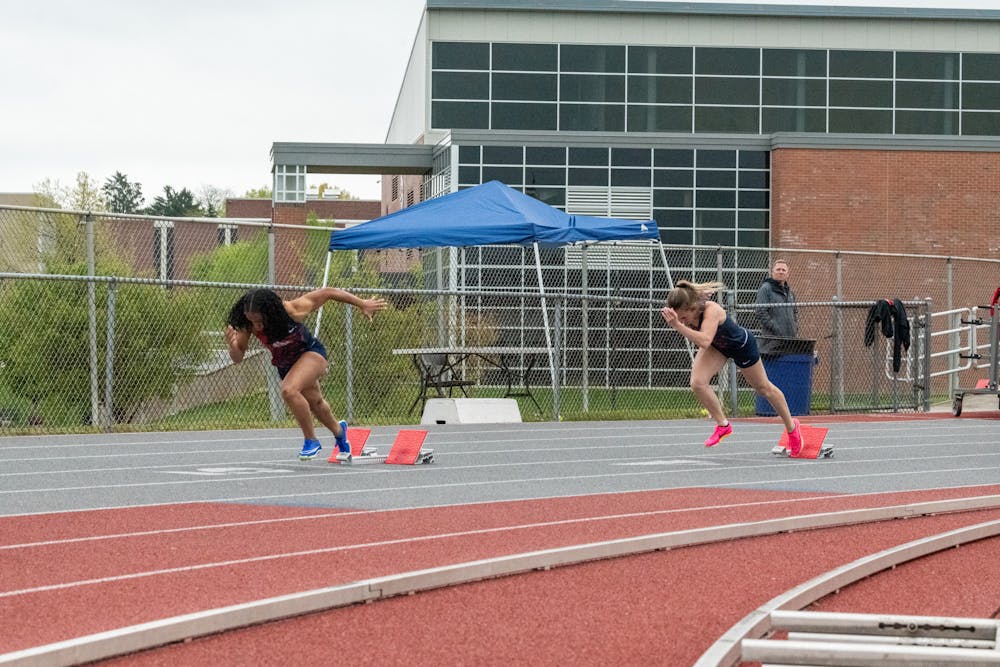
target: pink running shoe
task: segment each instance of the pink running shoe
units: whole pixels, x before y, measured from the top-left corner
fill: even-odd
[[[731,423],[728,423],[724,426],[719,426],[717,425],[712,435],[704,443],[705,447],[711,447],[717,445],[723,439],[732,434],[733,430]]]
[[[791,457],[797,457],[801,453],[803,445],[803,440],[799,422],[798,420],[793,418],[794,430],[788,433],[788,446]]]

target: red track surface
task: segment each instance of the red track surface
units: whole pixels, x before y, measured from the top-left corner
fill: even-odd
[[[687,489],[384,512],[353,512],[284,507],[198,504],[0,519],[0,653],[185,613],[400,572],[534,550],[646,534],[820,512],[1000,493],[1000,485],[939,491],[844,497],[720,489]],[[446,589],[294,619],[120,659],[118,664],[318,664],[333,660],[377,664],[688,664],[734,623],[758,605],[816,575],[870,553],[928,535],[1000,517],[1000,509],[764,537],[623,558]],[[955,566],[969,576],[918,602],[913,596],[925,588],[904,585],[874,593],[861,611],[991,616],[1000,605],[1000,539],[922,560],[971,556]]]

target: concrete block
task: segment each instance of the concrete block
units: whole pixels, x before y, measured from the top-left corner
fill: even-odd
[[[511,398],[432,398],[425,401],[421,424],[460,424],[483,423],[518,423],[522,421],[517,401]]]

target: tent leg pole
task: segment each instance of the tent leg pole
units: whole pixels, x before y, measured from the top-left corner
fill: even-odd
[[[538,242],[534,242],[533,245],[539,290],[541,297],[541,307],[543,320],[543,324],[548,352],[553,394],[553,420],[558,421],[560,412],[559,407],[558,376],[556,372],[555,359],[553,351],[553,345],[549,325],[542,270],[541,267],[540,252]]]
[[[330,270],[332,251],[328,251],[327,257],[325,261],[325,267],[321,287],[326,287]],[[317,318],[315,328],[315,334],[318,338],[319,334],[323,311],[323,306],[320,306],[317,312]]]

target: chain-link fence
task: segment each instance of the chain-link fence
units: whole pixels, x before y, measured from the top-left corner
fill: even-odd
[[[510,375],[529,388],[531,396],[517,396],[524,419],[634,419],[696,416],[701,410],[687,386],[692,351],[658,314],[671,284],[677,280],[720,281],[728,286],[726,306],[740,323],[759,334],[756,292],[777,257],[787,260],[799,318],[796,338],[806,342],[810,363],[794,371],[796,400],[811,412],[927,409],[930,404],[949,401],[956,387],[971,387],[988,372],[989,298],[1000,281],[1000,262],[962,258],[816,251],[620,244],[569,248],[489,247],[327,253],[331,226],[273,225],[266,221],[143,218],[42,209],[0,208],[0,433],[125,429],[220,428],[290,425],[267,352],[254,344],[244,364],[231,364],[220,333],[230,307],[251,285],[273,285],[288,298],[326,282],[362,295],[383,294],[392,304],[371,323],[353,316],[350,308],[332,302],[307,321],[330,352],[331,366],[322,387],[336,414],[361,423],[413,423],[421,418],[414,404],[422,386],[411,356],[397,351],[430,346],[473,346],[547,350],[546,355],[515,354],[498,366],[475,356],[465,359],[461,368],[470,396],[495,397],[510,393]],[[902,300],[910,327],[910,346],[900,349],[898,370],[893,362],[895,339],[884,337],[877,323],[867,345],[871,311],[881,299]],[[731,414],[747,415],[761,412],[760,400],[728,367],[719,377],[718,390]]]

